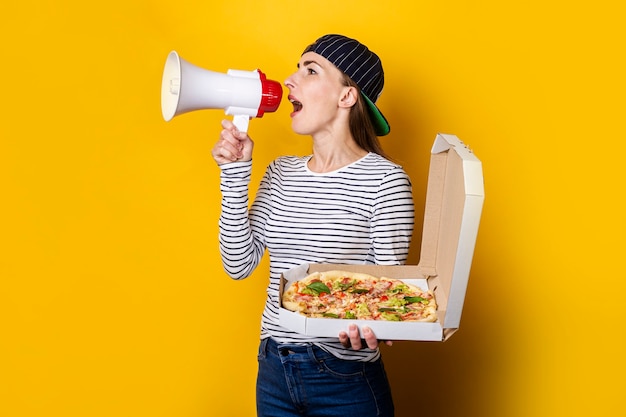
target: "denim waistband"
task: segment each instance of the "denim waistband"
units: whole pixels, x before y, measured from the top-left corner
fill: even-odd
[[[285,357],[290,356],[292,357],[297,356],[304,360],[307,358],[311,360],[318,361],[333,355],[316,345],[311,343],[279,343],[273,338],[269,337],[261,341],[261,350],[267,353],[273,353]]]

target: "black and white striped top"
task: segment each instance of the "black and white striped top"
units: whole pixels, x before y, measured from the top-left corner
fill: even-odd
[[[405,263],[414,227],[414,211],[410,179],[401,167],[374,153],[370,153],[359,160],[336,171],[325,173],[314,173],[307,168],[309,157],[282,157],[270,163],[260,184],[253,204],[248,209],[248,188],[252,166],[252,161],[225,164],[221,166],[222,211],[219,222],[219,238],[221,255],[225,270],[234,279],[242,279],[250,275],[260,262],[267,247],[270,258],[270,280],[267,290],[267,299],[262,318],[261,338],[273,336],[278,342],[295,343],[314,343],[341,358],[354,360],[369,361],[379,358],[379,351],[366,349],[357,351],[344,348],[336,338],[305,336],[281,327],[278,318],[280,274],[284,271],[305,263],[367,264],[396,265]]]

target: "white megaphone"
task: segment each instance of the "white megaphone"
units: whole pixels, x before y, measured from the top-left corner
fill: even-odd
[[[255,117],[262,117],[265,112],[273,112],[277,110],[282,98],[282,87],[280,83],[271,80],[267,80],[265,74],[258,70],[251,71],[229,70],[226,74],[213,72],[196,66],[185,61],[173,50],[168,56],[165,64],[162,81],[161,96],[161,104],[162,114],[165,121],[170,121],[174,116],[199,109],[224,109],[226,114],[234,116],[233,121],[236,127],[243,132],[247,132],[250,118]]]

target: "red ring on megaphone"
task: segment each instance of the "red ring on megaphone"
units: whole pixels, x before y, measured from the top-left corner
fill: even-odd
[[[259,106],[258,112],[256,117],[262,117],[265,112],[275,112],[279,107],[281,102],[283,90],[281,84],[272,80],[268,80],[265,74],[262,71],[258,70],[262,88],[262,93],[261,102]]]

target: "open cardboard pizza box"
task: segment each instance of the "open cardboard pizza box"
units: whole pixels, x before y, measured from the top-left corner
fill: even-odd
[[[365,325],[369,326],[380,340],[445,341],[459,328],[484,199],[482,164],[469,148],[453,135],[437,134],[432,148],[426,199],[420,258],[418,265],[389,266],[370,265],[322,264],[301,265],[282,274],[280,294],[293,282],[300,279],[315,271],[338,270],[352,271],[406,280],[425,289],[433,290],[438,305],[436,322],[398,322],[355,320],[327,318],[309,318],[281,307],[279,313],[280,325],[305,335],[337,337],[341,330],[347,330],[350,323],[356,323],[360,328]]]

